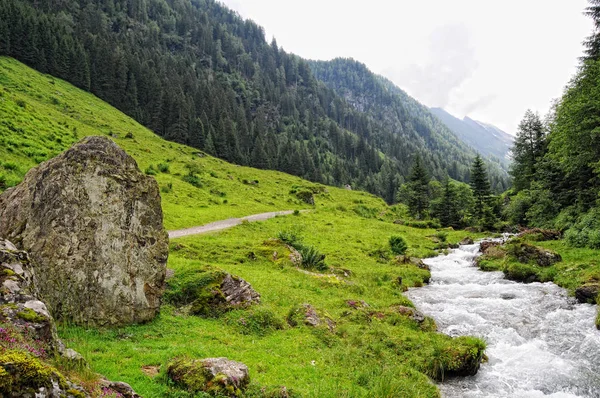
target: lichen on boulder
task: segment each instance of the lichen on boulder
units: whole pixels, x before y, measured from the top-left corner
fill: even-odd
[[[87,137],[62,154],[30,170],[21,184],[4,192],[0,197],[0,237],[11,240],[18,248],[29,252],[36,277],[35,286],[38,298],[45,302],[54,317],[85,325],[119,325],[150,321],[159,311],[168,253],[168,237],[163,225],[159,189],[155,180],[141,173],[135,161],[110,140],[100,137]]]
[[[245,364],[225,358],[190,359],[185,357],[178,357],[171,361],[167,366],[167,375],[171,380],[191,393],[206,392],[214,395],[225,396],[239,396],[248,385],[250,381],[249,370]]]

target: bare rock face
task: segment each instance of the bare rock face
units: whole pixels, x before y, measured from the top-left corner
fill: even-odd
[[[100,137],[88,137],[57,157],[29,171],[20,185],[5,192],[0,196],[0,237],[11,240],[18,248],[29,252],[35,273],[35,287],[38,298],[44,301],[55,318],[68,320],[81,325],[121,325],[151,320],[159,310],[168,253],[168,236],[163,227],[159,190],[155,180],[142,174],[134,160],[110,140]]]

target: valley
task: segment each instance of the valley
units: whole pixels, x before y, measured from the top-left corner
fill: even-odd
[[[384,67],[373,57],[362,62],[340,53],[315,61],[287,51],[258,24],[216,0],[7,0],[0,2],[0,397],[133,398],[288,398],[292,397],[539,398],[543,397],[590,398],[600,396],[600,379],[595,368],[600,356],[600,44],[600,0],[590,0],[584,12],[594,25],[568,84],[542,117],[537,109],[519,110],[525,116],[508,133],[484,121],[487,114],[504,127],[522,104],[540,102],[535,80],[513,91],[515,105],[500,101],[498,93],[485,91],[497,80],[513,87],[516,70],[494,76],[475,56],[490,56],[463,25],[433,26],[429,37],[377,38],[388,45],[385,54],[399,65]],[[403,56],[430,46],[436,72],[421,58],[409,64]],[[462,109],[469,116],[459,119],[443,109]],[[438,103],[424,105],[415,98],[430,98]],[[353,40],[340,33],[335,40]],[[420,15],[407,13],[405,22]]]

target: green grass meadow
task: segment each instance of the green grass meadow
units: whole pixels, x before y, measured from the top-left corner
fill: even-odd
[[[317,185],[285,174],[232,165],[189,147],[165,141],[99,99],[51,76],[40,74],[14,60],[0,57],[0,191],[18,184],[29,169],[61,152],[86,135],[108,136],[137,160],[141,170],[155,177],[161,189],[165,227],[170,230],[189,227],[228,218],[279,210],[310,210],[257,223],[246,223],[222,232],[171,240],[168,267],[176,272],[166,287],[167,293],[199,272],[219,268],[247,280],[261,295],[261,304],[208,319],[190,315],[168,303],[163,306],[160,316],[148,324],[112,329],[93,329],[59,324],[59,336],[88,360],[92,371],[131,384],[138,393],[147,398],[193,396],[168,382],[164,365],[175,356],[185,355],[196,358],[225,356],[245,363],[250,369],[252,384],[247,396],[279,396],[267,392],[281,385],[303,397],[439,397],[439,391],[431,379],[440,379],[483,351],[484,342],[469,337],[454,339],[436,332],[432,319],[419,323],[395,311],[394,305],[413,306],[402,293],[409,287],[422,286],[431,277],[428,271],[399,260],[391,253],[388,242],[392,235],[402,236],[408,244],[408,256],[420,258],[437,255],[436,230],[406,227],[399,221],[408,219],[402,206],[388,207],[382,200],[367,193]],[[290,250],[277,238],[281,232],[293,233],[324,256],[329,270],[320,273],[298,269],[289,259]],[[306,303],[335,323],[335,328],[293,325],[287,319],[292,309]],[[305,189],[316,191],[314,207],[301,201],[294,192]],[[447,230],[447,241],[456,243],[468,234],[463,231]]]

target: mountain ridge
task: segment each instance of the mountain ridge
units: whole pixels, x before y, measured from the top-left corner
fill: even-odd
[[[510,152],[515,138],[492,124],[479,121],[466,116],[462,119],[457,118],[442,108],[433,107],[429,110],[462,140],[484,156],[496,158],[501,165],[506,169],[509,165],[511,160]]]

